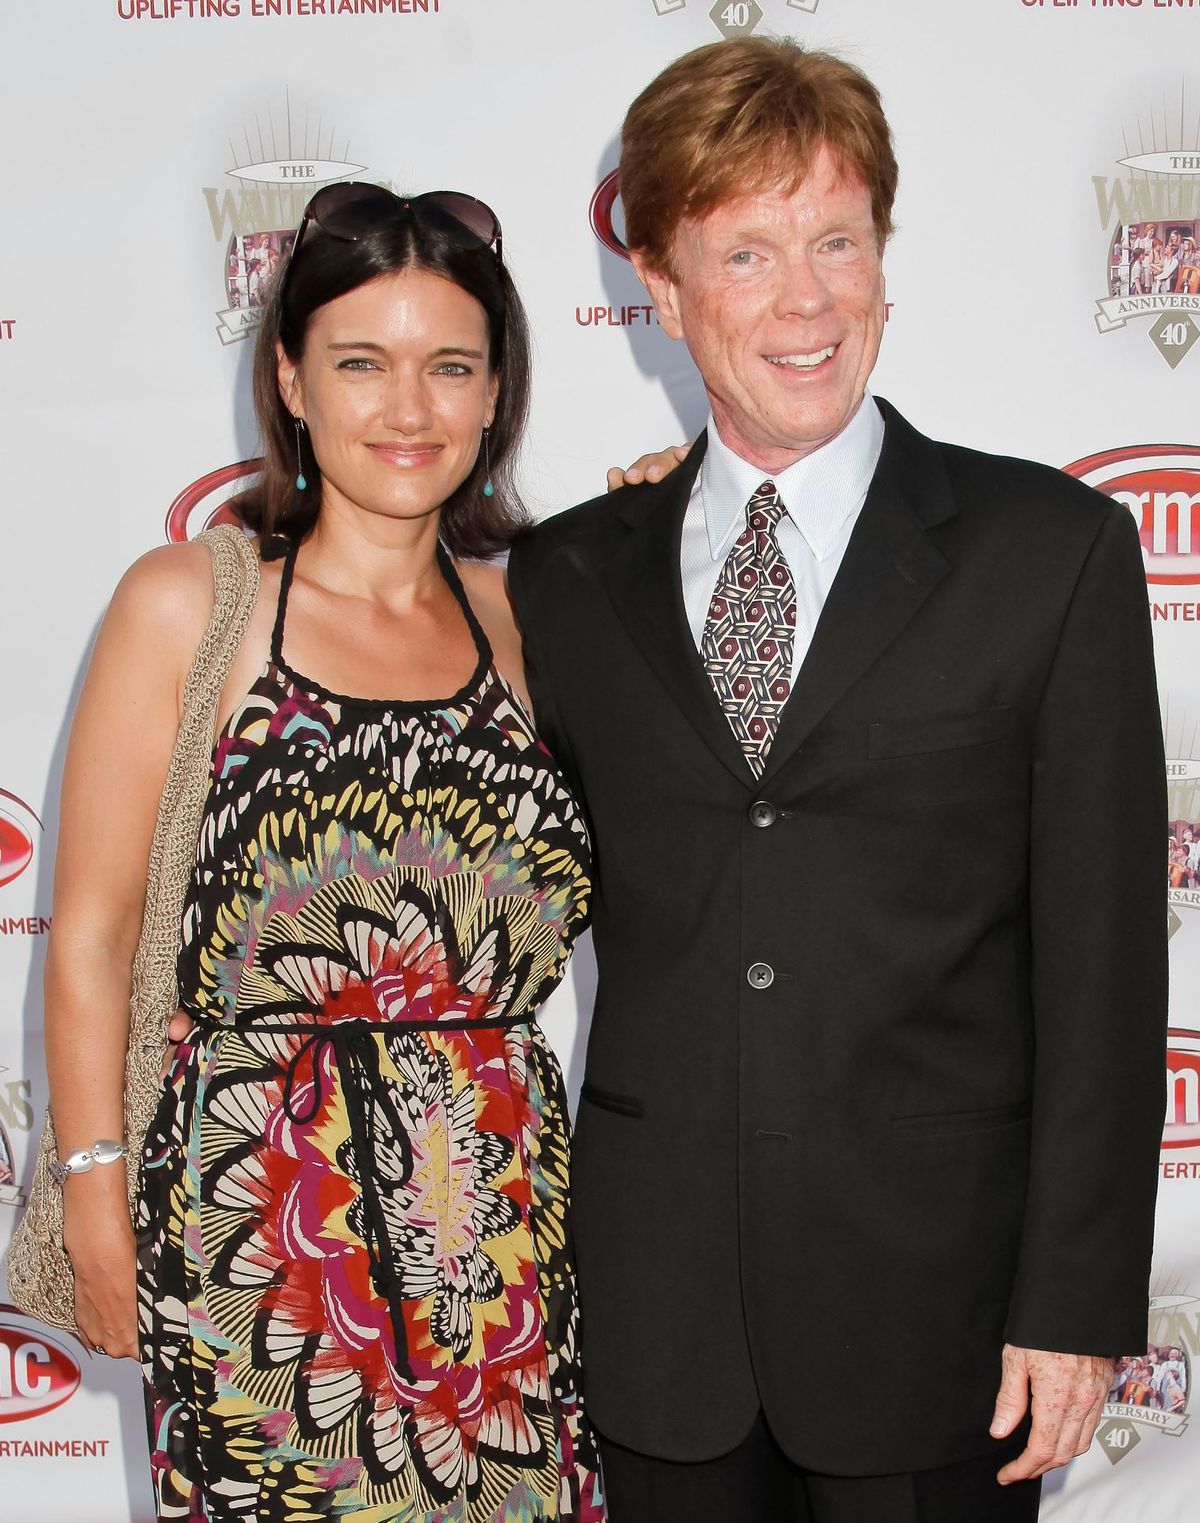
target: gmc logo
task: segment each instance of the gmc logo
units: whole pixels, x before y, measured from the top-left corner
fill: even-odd
[[[13,1310],[15,1314],[0,1314],[0,1423],[24,1421],[55,1409],[69,1400],[81,1383],[80,1367],[72,1353],[43,1327]]]
[[[1200,1146],[1200,1033],[1172,1028],[1168,1032],[1167,1071],[1167,1096],[1163,1148],[1183,1148]]]
[[[1139,530],[1147,578],[1151,584],[1180,585],[1200,583],[1200,446],[1162,444],[1124,447],[1092,455],[1065,467],[1067,473],[1102,491],[1129,509]]]

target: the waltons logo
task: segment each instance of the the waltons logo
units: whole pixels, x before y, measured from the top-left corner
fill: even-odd
[[[1136,127],[1125,134],[1125,155],[1117,161],[1115,174],[1092,176],[1099,222],[1106,240],[1107,294],[1096,302],[1095,322],[1102,335],[1124,328],[1130,321],[1148,321],[1150,338],[1173,370],[1184,360],[1200,335],[1200,127],[1181,87],[1177,105],[1149,110],[1147,127],[1140,116]]]
[[[202,189],[213,235],[220,249],[223,306],[216,312],[218,336],[225,345],[238,341],[257,328],[272,281],[284,266],[307,201],[322,184],[359,175],[366,167],[350,159],[348,142],[319,114],[294,106],[288,97],[282,109],[256,113],[229,142],[231,165],[224,173],[227,183]]]

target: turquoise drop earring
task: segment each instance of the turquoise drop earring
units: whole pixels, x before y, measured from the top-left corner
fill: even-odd
[[[298,470],[295,482],[296,490],[303,492],[307,487],[307,481],[303,471],[302,450],[302,432],[304,427],[303,420],[298,417],[294,418],[296,437]]]
[[[491,477],[489,443],[489,427],[485,426],[483,430],[483,442],[485,457],[486,479],[482,490],[485,498],[493,498],[495,489]]]

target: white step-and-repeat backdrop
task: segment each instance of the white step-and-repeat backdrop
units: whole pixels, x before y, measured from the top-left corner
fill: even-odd
[[[721,37],[769,30],[844,52],[880,84],[896,133],[902,170],[897,234],[888,257],[890,317],[875,386],[929,434],[1061,465],[1125,503],[1140,525],[1159,658],[1171,801],[1166,882],[1173,982],[1168,1088],[1148,1356],[1127,1360],[1093,1451],[1048,1483],[1044,1516],[1066,1523],[1154,1523],[1196,1515],[1200,1342],[1200,847],[1200,704],[1200,0],[463,0],[0,0],[0,140],[5,144],[0,286],[0,1251],[22,1206],[45,1093],[40,992],[65,729],[95,624],[122,569],[147,546],[193,534],[216,514],[256,451],[249,405],[250,349],[262,288],[315,186],[340,177],[374,178],[403,189],[463,188],[495,206],[537,336],[537,389],[524,481],[541,514],[598,491],[606,465],[695,432],[705,407],[685,354],[665,340],[621,250],[621,207],[613,181],[618,127],[628,101],[672,56]],[[138,1380],[132,1367],[94,1358],[0,1305],[0,1498],[13,1523],[140,1523],[151,1518]],[[573,1084],[577,1085],[592,976],[586,946],[548,1019]],[[872,1403],[914,1400],[938,1372],[934,1352],[909,1393],[871,1389],[869,1378],[837,1393],[848,1424],[869,1424]],[[1104,822],[1080,818],[1078,859],[1063,864],[1062,893],[1079,916],[1089,915],[1088,839]]]

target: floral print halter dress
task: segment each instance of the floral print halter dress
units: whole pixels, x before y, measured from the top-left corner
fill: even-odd
[[[566,1215],[569,1129],[561,1072],[535,1021],[536,1009],[558,982],[588,911],[588,837],[572,797],[503,678],[447,555],[440,562],[474,636],[479,664],[454,697],[429,703],[363,701],[325,691],[287,666],[282,647],[295,550],[285,561],[270,661],[219,737],[184,922],[178,982],[196,1029],[177,1054],[144,1152],[139,1219],[139,1300],[154,1482],[160,1519],[256,1523],[542,1523],[596,1523],[604,1517],[593,1437],[581,1407],[575,1290]]]

